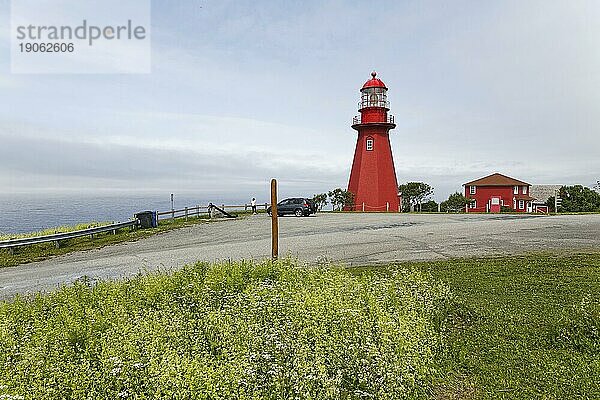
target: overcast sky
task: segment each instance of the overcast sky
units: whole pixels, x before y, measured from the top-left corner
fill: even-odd
[[[152,73],[124,75],[32,75],[10,74],[9,0],[0,0],[0,107],[0,186],[4,192],[67,191],[182,191],[216,193],[243,198],[253,195],[266,199],[269,178],[279,177],[283,195],[309,195],[347,185],[357,133],[350,127],[361,87],[373,69],[386,84],[397,126],[390,137],[399,183],[416,180],[432,183],[438,200],[461,188],[462,183],[497,171],[534,184],[551,183],[592,185],[600,176],[600,1],[420,1],[358,2],[327,1],[277,2],[205,0],[152,2]]]

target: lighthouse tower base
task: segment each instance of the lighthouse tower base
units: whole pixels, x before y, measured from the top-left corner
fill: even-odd
[[[388,133],[366,132],[359,132],[348,188],[354,195],[354,211],[396,212],[399,210],[399,202],[397,182]],[[373,150],[367,150],[367,140],[371,140],[373,145],[369,144],[369,148],[373,147]]]

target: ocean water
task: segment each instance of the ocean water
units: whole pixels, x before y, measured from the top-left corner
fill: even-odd
[[[0,234],[8,234],[32,232],[59,226],[90,222],[118,222],[125,221],[132,217],[136,212],[148,210],[155,211],[166,211],[171,210],[170,193],[163,194],[130,194],[126,195],[88,194],[0,194]],[[194,206],[198,204],[206,206],[211,200],[214,204],[240,204],[249,203],[249,199],[230,198],[208,199],[201,195],[174,193],[174,209]]]

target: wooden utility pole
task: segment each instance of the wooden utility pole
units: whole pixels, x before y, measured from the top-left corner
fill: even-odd
[[[273,261],[278,260],[278,223],[277,200],[277,183],[276,179],[271,179],[271,209],[272,231],[272,257]]]

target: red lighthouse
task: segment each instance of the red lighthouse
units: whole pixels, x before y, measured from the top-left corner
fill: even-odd
[[[389,136],[389,131],[395,127],[394,117],[388,114],[389,106],[387,99],[387,89],[384,83],[376,77],[376,72],[371,73],[372,78],[365,83],[361,90],[361,99],[358,105],[360,115],[353,118],[352,128],[358,131],[358,136],[349,183],[348,190],[354,194],[354,210],[361,211],[399,211],[398,189]]]

